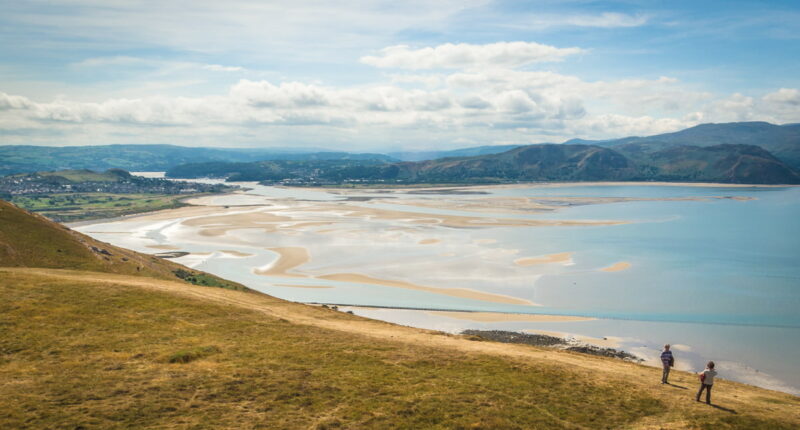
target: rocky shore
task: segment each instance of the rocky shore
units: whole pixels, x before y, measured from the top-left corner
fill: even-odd
[[[622,359],[628,361],[639,362],[643,360],[627,352],[610,348],[604,348],[558,337],[539,334],[529,334],[510,331],[492,330],[465,330],[460,333],[472,340],[487,340],[505,343],[514,343],[557,348],[587,354]]]

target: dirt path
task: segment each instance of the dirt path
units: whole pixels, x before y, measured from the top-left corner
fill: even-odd
[[[715,385],[715,401],[721,408],[712,408],[693,401],[697,381],[695,376],[685,372],[673,371],[671,377],[673,386],[660,385],[660,369],[622,361],[557,350],[527,346],[468,340],[464,337],[428,330],[405,327],[322,308],[293,303],[255,292],[243,292],[190,285],[185,283],[130,276],[51,269],[21,268],[0,268],[0,278],[4,272],[25,274],[43,278],[143,288],[260,312],[275,318],[281,318],[296,324],[306,325],[367,336],[379,339],[408,344],[450,349],[462,353],[499,355],[535,364],[539,362],[567,368],[572,372],[579,372],[598,382],[624,381],[644,390],[667,404],[668,411],[658,419],[668,421],[667,428],[675,428],[678,423],[670,418],[680,420],[678,410],[694,407],[699,413],[746,414],[758,417],[795,421],[800,428],[800,397],[724,380]],[[665,422],[638,422],[636,428],[664,428]],[[675,415],[671,417],[669,410],[675,410]]]

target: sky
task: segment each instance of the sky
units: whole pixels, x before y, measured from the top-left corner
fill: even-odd
[[[412,0],[398,1],[102,0],[0,0],[0,145],[174,144],[188,146],[309,148],[357,151],[437,150],[486,145],[562,142],[570,138],[603,139],[670,132],[708,122],[765,121],[780,124],[800,122],[800,1],[560,1]]]

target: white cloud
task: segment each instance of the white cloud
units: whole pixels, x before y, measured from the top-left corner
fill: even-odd
[[[800,106],[800,90],[796,89],[782,88],[777,91],[766,95],[763,98],[764,102],[773,103],[777,105],[783,105],[789,107],[796,107]]]
[[[780,123],[797,121],[800,116],[800,91],[787,87],[761,96],[737,94],[721,96],[689,89],[672,77],[607,81],[586,81],[575,76],[546,71],[475,67],[457,71],[384,76],[383,82],[357,86],[328,85],[295,81],[240,80],[222,94],[192,97],[165,96],[107,98],[102,100],[61,98],[45,102],[0,92],[0,132],[8,139],[49,138],[58,133],[66,142],[85,140],[109,142],[163,141],[193,145],[250,144],[301,142],[318,145],[324,141],[342,148],[374,150],[383,143],[428,145],[433,140],[459,145],[466,138],[481,143],[561,141],[574,137],[602,138],[670,132],[702,122],[763,120]],[[128,56],[90,61],[83,66],[137,62]],[[447,65],[485,62],[486,55],[457,61],[445,56]],[[209,64],[189,63],[199,71]],[[509,68],[520,63],[516,60],[504,62]]]
[[[240,72],[246,70],[242,67],[234,66],[225,66],[214,64],[208,64],[201,67],[207,70],[219,72]]]
[[[26,97],[6,94],[7,93],[0,92],[0,111],[4,110],[19,109],[27,109],[31,108],[34,104],[28,99]]]
[[[626,27],[637,27],[648,23],[649,17],[642,15],[632,15],[619,13],[607,12],[597,15],[582,15],[568,16],[559,21],[565,24],[576,26],[587,27],[613,28]]]
[[[398,45],[385,48],[376,56],[365,56],[360,59],[362,63],[382,68],[393,68],[417,70],[428,69],[477,68],[515,68],[532,63],[560,61],[565,57],[583,52],[579,47],[559,48],[533,42],[518,42],[502,42],[479,45],[461,43],[457,44],[448,43],[432,47],[413,49],[405,45]]]

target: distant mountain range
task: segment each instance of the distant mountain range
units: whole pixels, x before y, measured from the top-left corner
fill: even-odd
[[[706,147],[692,146],[675,146],[651,152],[640,158],[633,158],[620,151],[596,145],[570,144],[543,144],[520,147],[503,153],[472,157],[435,160],[413,163],[397,163],[398,169],[385,169],[393,176],[404,181],[419,182],[476,182],[541,181],[675,181],[774,184],[800,184],[800,173],[759,146],[723,144]]]
[[[767,151],[796,170],[800,170],[800,124],[776,125],[765,122],[740,122],[721,124],[703,124],[676,132],[646,137],[629,137],[620,139],[604,141],[581,141],[580,143],[592,144],[605,147],[612,148],[636,160],[647,160],[650,154],[670,148],[681,146],[695,146],[704,147],[727,144],[755,145]],[[564,143],[577,143],[572,140]]]
[[[286,149],[240,149],[190,148],[167,145],[117,145],[86,147],[64,147],[0,146],[0,174],[69,168],[121,168],[132,171],[167,170],[172,177],[196,177],[205,176],[228,177],[232,180],[253,180],[338,183],[351,181],[464,183],[479,182],[596,180],[647,180],[752,183],[800,183],[800,124],[776,125],[764,122],[741,122],[722,124],[704,124],[677,132],[645,137],[631,137],[600,141],[574,139],[561,144],[485,146],[446,151],[374,153],[358,154],[343,152],[292,152]]]
[[[341,152],[310,152],[299,149],[275,148],[257,149],[184,147],[171,145],[115,145],[60,147],[12,145],[14,146],[0,146],[0,175],[46,171],[85,169],[103,171],[113,168],[118,168],[130,171],[165,171],[172,167],[183,164],[215,161],[234,162],[249,162],[259,160],[369,160],[398,161],[384,154],[368,154]]]
[[[633,159],[614,149],[594,145],[572,144],[538,144],[520,147],[498,154],[481,155],[472,157],[456,157],[416,162],[314,161],[267,161],[248,163],[215,162],[181,165],[167,171],[167,176],[177,178],[222,177],[232,181],[262,181],[267,184],[312,185],[336,185],[349,183],[430,184],[475,184],[541,181],[675,181],[774,184],[800,184],[800,173],[758,146],[751,145],[675,146],[651,152],[640,159]]]
[[[400,161],[422,161],[442,158],[459,157],[466,157],[493,154],[504,152],[516,148],[520,147],[520,145],[491,145],[489,146],[484,146],[464,148],[452,150],[438,151],[422,151],[390,152],[387,155]]]

